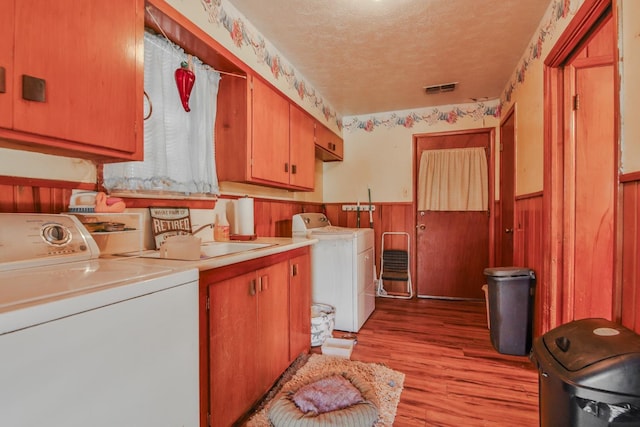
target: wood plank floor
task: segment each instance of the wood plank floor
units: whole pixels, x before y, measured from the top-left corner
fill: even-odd
[[[370,362],[381,362],[406,374],[404,387],[394,423],[394,427],[415,426],[469,427],[504,426],[538,427],[538,376],[534,365],[527,357],[502,355],[492,348],[486,322],[485,303],[418,299],[408,300],[377,298],[375,311],[357,335],[358,342],[353,351],[352,359]],[[342,333],[334,330],[334,336],[341,337]]]

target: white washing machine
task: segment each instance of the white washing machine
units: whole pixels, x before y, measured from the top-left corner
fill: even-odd
[[[0,356],[0,425],[34,427],[43,425],[73,427],[152,426],[195,426],[200,422],[199,390],[198,271],[194,269],[179,269],[141,264],[132,259],[114,260],[100,259],[98,246],[82,224],[73,216],[48,214],[0,214]]]
[[[292,221],[292,234],[296,237],[313,237],[319,241],[311,249],[312,265],[312,296],[313,302],[328,304],[335,307],[335,330],[351,332],[358,332],[375,308],[374,253],[374,230],[369,228],[349,228],[332,226],[326,216],[320,213],[304,213],[294,215]]]

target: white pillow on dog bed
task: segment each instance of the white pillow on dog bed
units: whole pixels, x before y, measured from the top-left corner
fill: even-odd
[[[338,374],[316,379],[274,402],[268,413],[269,420],[276,427],[314,427],[331,426],[370,427],[378,420],[378,409],[366,398],[373,393],[369,386],[363,383],[356,378],[351,378]]]

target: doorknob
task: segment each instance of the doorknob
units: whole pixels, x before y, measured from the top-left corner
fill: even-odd
[[[416,229],[425,230],[426,228],[427,227],[423,224],[420,224],[416,226]]]
[[[505,233],[509,234],[513,233],[513,228],[506,228],[505,231]]]

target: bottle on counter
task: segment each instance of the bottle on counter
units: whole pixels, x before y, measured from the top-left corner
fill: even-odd
[[[214,241],[230,241],[230,227],[228,221],[226,217],[226,213],[224,211],[220,214],[216,214],[215,222],[214,227]]]

